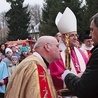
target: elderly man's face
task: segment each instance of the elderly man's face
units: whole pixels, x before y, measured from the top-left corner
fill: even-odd
[[[54,61],[55,60],[56,60],[60,59],[60,55],[61,49],[59,49],[59,42],[58,44],[57,39],[55,42],[55,39],[53,43],[47,43],[48,50],[49,52],[48,56],[49,60],[50,63]]]
[[[78,36],[77,32],[70,32],[68,33],[69,35],[69,43],[70,47],[72,47],[76,46],[77,42]],[[64,42],[65,38],[65,35],[62,35],[62,39]]]
[[[90,26],[90,30],[92,38],[92,40],[93,40],[95,45],[98,44],[98,29],[95,25],[93,20],[92,19]]]

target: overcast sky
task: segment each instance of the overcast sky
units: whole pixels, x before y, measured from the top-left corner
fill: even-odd
[[[0,13],[6,11],[8,11],[10,8],[9,2],[8,4],[6,1],[7,0],[0,0]],[[33,5],[38,4],[42,6],[43,2],[43,0],[25,0],[24,3],[24,4],[28,4]]]

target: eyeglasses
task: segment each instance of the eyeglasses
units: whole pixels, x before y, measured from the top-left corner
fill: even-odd
[[[79,35],[77,34],[72,34],[68,36],[71,37],[75,37],[79,38]]]

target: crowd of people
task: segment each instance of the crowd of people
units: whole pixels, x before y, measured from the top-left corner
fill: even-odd
[[[3,42],[0,46],[0,63],[1,61],[0,65],[0,69],[1,67],[0,72],[0,96],[4,96],[6,86],[8,82],[9,80],[10,82],[10,76],[12,75],[16,68],[22,60],[26,58],[27,57],[32,54],[32,53],[29,48],[29,46],[18,47],[18,49],[16,45],[12,45],[11,47],[6,47],[6,44],[4,43]],[[0,97],[0,98],[4,98],[2,97]]]
[[[88,34],[87,32],[84,38],[84,41],[81,46],[78,38],[77,29],[77,20],[75,15],[70,8],[67,7],[63,13],[59,12],[56,18],[55,22],[57,27],[59,31],[56,35],[57,36],[41,36],[36,42],[33,48],[33,52],[32,49],[28,46],[19,47],[17,48],[14,44],[10,47],[6,47],[4,43],[0,45],[0,98],[97,98],[98,96],[98,80],[97,75],[98,71],[98,63],[97,65],[98,59],[98,53],[97,55],[98,49],[98,13],[93,16],[90,21],[90,30]],[[66,95],[66,91],[64,96],[63,94],[62,96],[62,91],[67,88],[69,95]]]

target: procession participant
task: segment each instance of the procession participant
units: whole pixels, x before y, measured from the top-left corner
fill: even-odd
[[[68,58],[65,58],[66,53],[65,52],[66,49],[65,34],[68,34],[69,35],[68,40],[70,51],[70,58],[71,72],[75,73],[76,75],[83,72],[85,70],[87,61],[88,61],[88,59],[85,55],[79,48],[75,47],[77,40],[78,36],[77,31],[77,21],[75,16],[73,12],[67,7],[62,15],[59,11],[59,15],[58,13],[57,17],[61,18],[59,19],[56,18],[56,22],[57,20],[56,24],[62,36],[61,39],[62,37],[62,41],[61,41],[59,46],[62,50],[61,55],[62,58],[61,58],[58,60],[54,62],[53,62],[49,65],[50,71],[50,73],[52,77],[54,84],[55,87],[57,91],[61,89],[65,88],[63,84],[63,82],[61,78],[61,76],[64,71],[65,70],[67,69],[67,65],[65,64],[65,60]]]
[[[47,60],[48,63],[50,63],[60,58],[60,54],[59,45],[58,41],[53,37],[51,36],[41,36],[37,41],[34,47],[34,51],[33,55],[29,56],[22,61],[17,67],[8,84],[8,85],[5,97],[8,98],[58,98],[53,84],[52,81],[51,77],[49,73],[46,65],[43,59],[43,58]]]
[[[85,71],[84,72],[81,77],[78,77],[70,72],[71,71],[65,70],[64,73],[62,75],[62,80],[63,78],[64,82],[69,90],[71,90],[69,91],[73,93],[72,94],[77,96],[79,98],[98,98],[98,13],[96,14],[93,16],[92,15],[90,26],[90,30],[93,42],[94,42],[94,47],[91,51],[92,54],[87,64],[87,67]]]
[[[11,57],[12,65],[13,66],[8,67],[9,76],[9,80],[11,75],[12,75],[19,63],[19,58],[17,56],[13,56]]]
[[[59,31],[55,36],[55,37],[59,43],[61,40],[61,33]]]
[[[5,58],[6,55],[5,54],[6,44],[5,43],[1,43],[0,46],[0,51]]]
[[[90,32],[91,31],[86,31],[85,35],[84,36],[84,42],[81,47],[80,49],[81,49],[87,52],[87,56],[90,57],[91,55],[91,51],[90,53],[91,49],[95,46],[93,46],[93,41],[91,36],[89,36]]]
[[[13,53],[11,49],[10,48],[6,48],[5,51],[6,57],[3,59],[2,60],[6,63],[7,67],[11,67],[12,65],[12,63],[11,58]]]
[[[8,72],[6,63],[2,61],[2,53],[0,53],[0,98],[4,98],[4,95],[6,90],[6,86],[8,82]]]

